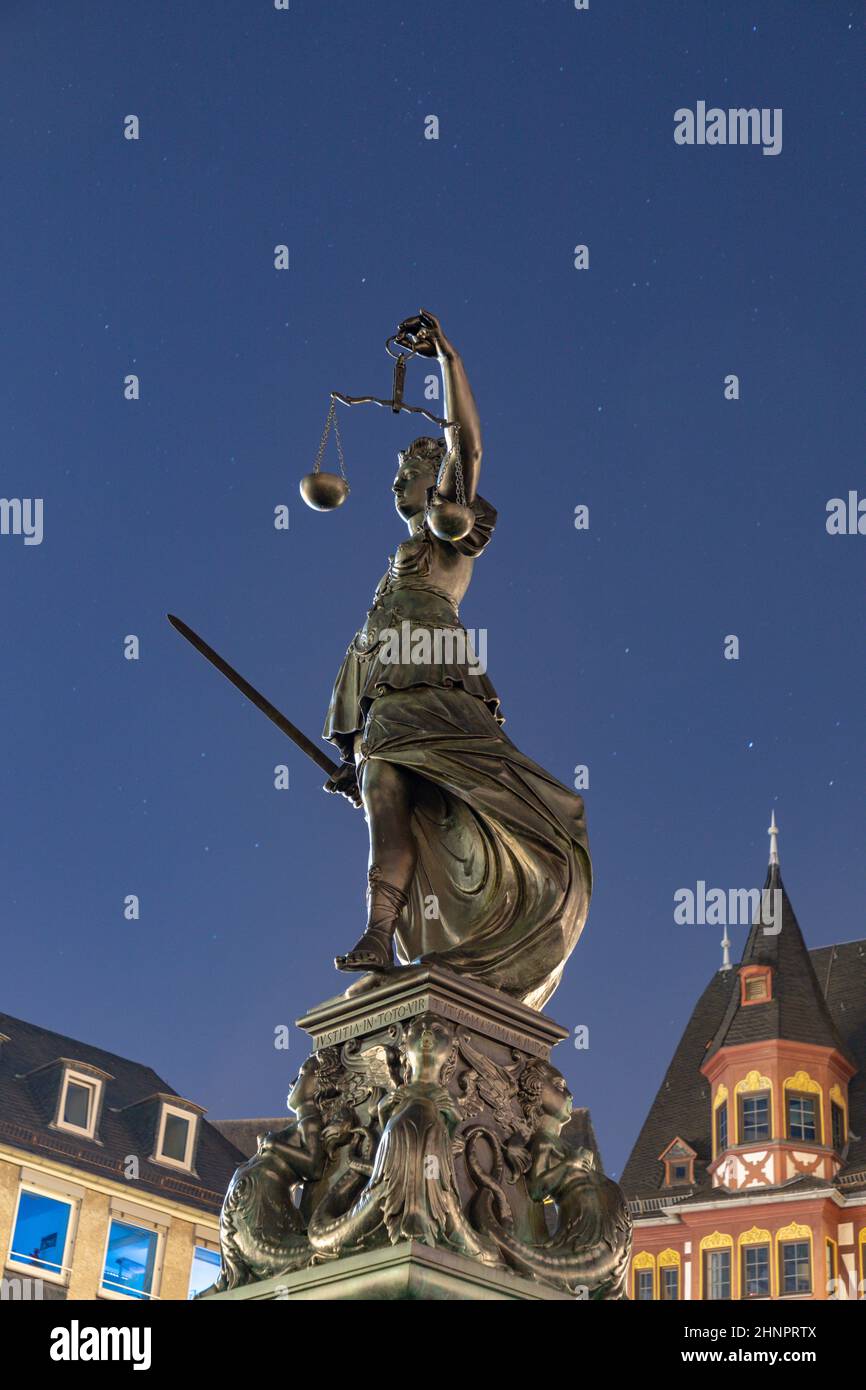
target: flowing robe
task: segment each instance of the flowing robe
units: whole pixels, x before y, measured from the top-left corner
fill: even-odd
[[[415,774],[415,800],[410,825],[418,850],[417,868],[396,938],[400,960],[431,959],[539,1008],[550,998],[586,921],[591,891],[591,870],[582,799],[521,753],[503,732],[499,698],[473,652],[459,618],[459,603],[469,584],[474,563],[492,537],[497,512],[482,497],[474,499],[475,526],[463,540],[444,543],[426,528],[400,545],[378,587],[365,624],[352,641],[337,677],[323,732],[346,759],[382,758]]]

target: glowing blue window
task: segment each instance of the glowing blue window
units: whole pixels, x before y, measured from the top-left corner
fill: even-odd
[[[152,1294],[158,1242],[158,1233],[118,1220],[112,1220],[101,1287],[111,1292],[125,1294],[132,1298],[145,1299]]]
[[[30,1265],[37,1269],[61,1274],[71,1213],[71,1203],[23,1189],[21,1193],[12,1244],[11,1259],[18,1263]]]
[[[220,1267],[220,1257],[219,1253],[198,1245],[195,1249],[191,1272],[188,1297],[192,1298],[211,1286],[217,1279]]]

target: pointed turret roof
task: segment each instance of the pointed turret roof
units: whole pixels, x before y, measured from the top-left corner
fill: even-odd
[[[743,1004],[739,988],[732,990],[728,1006],[706,1056],[711,1056],[721,1048],[771,1040],[787,1040],[836,1049],[849,1060],[853,1060],[834,1023],[795,914],[782,881],[778,847],[778,828],[773,814],[770,829],[770,858],[762,902],[767,903],[767,910],[758,914],[747,939],[739,966],[767,965],[772,968],[771,999]]]
[[[751,928],[741,965],[771,965],[773,972],[773,999],[741,1007],[739,971],[723,967],[716,971],[694,1009],[619,1181],[637,1211],[643,1201],[650,1204],[642,1214],[652,1214],[658,1203],[683,1205],[707,1200],[763,1201],[764,1187],[733,1191],[713,1186],[709,1170],[713,1151],[710,1087],[701,1069],[707,1058],[722,1046],[778,1039],[809,1042],[836,1049],[857,1068],[848,1091],[850,1122],[847,1152],[835,1185],[845,1184],[844,1191],[866,1190],[866,939],[807,950],[781,877],[775,816],[770,827],[770,859],[766,888],[780,891],[781,929],[776,935],[765,933],[760,922]],[[666,1188],[660,1153],[679,1136],[695,1150],[694,1187]],[[784,1186],[789,1193],[799,1187],[833,1186],[806,1175]]]

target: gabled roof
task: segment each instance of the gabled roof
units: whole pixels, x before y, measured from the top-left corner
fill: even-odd
[[[185,1108],[201,1109],[182,1098],[150,1067],[4,1014],[0,1016],[0,1092],[0,1143],[34,1155],[41,1155],[101,1177],[122,1181],[130,1191],[147,1191],[212,1212],[218,1211],[232,1173],[244,1158],[237,1148],[202,1117],[200,1121],[194,1174],[147,1162],[150,1151],[142,1153],[141,1132],[130,1120],[140,1102],[175,1098]],[[50,1078],[50,1067],[59,1061],[98,1070],[104,1077],[104,1098],[96,1142],[52,1126],[43,1093],[44,1078]],[[124,1164],[131,1153],[140,1157],[140,1179],[127,1181]]]
[[[778,862],[769,866],[763,893],[779,893],[781,928],[768,931],[759,914],[749,933],[741,960],[741,966],[764,965],[772,968],[771,999],[743,1005],[739,988],[732,989],[728,1005],[706,1056],[711,1056],[721,1048],[777,1039],[808,1043],[837,1050],[854,1063],[834,1022],[781,877]],[[774,928],[778,919],[768,924]]]
[[[677,1135],[670,1142],[659,1156],[659,1161],[681,1157],[688,1158],[693,1158],[697,1156],[696,1152],[681,1136]]]

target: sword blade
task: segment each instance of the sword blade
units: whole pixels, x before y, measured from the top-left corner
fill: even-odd
[[[319,767],[331,776],[339,771],[339,766],[305,735],[278,709],[236,671],[188,625],[173,614],[167,614],[168,620],[175,629],[252,703],[260,710]]]

